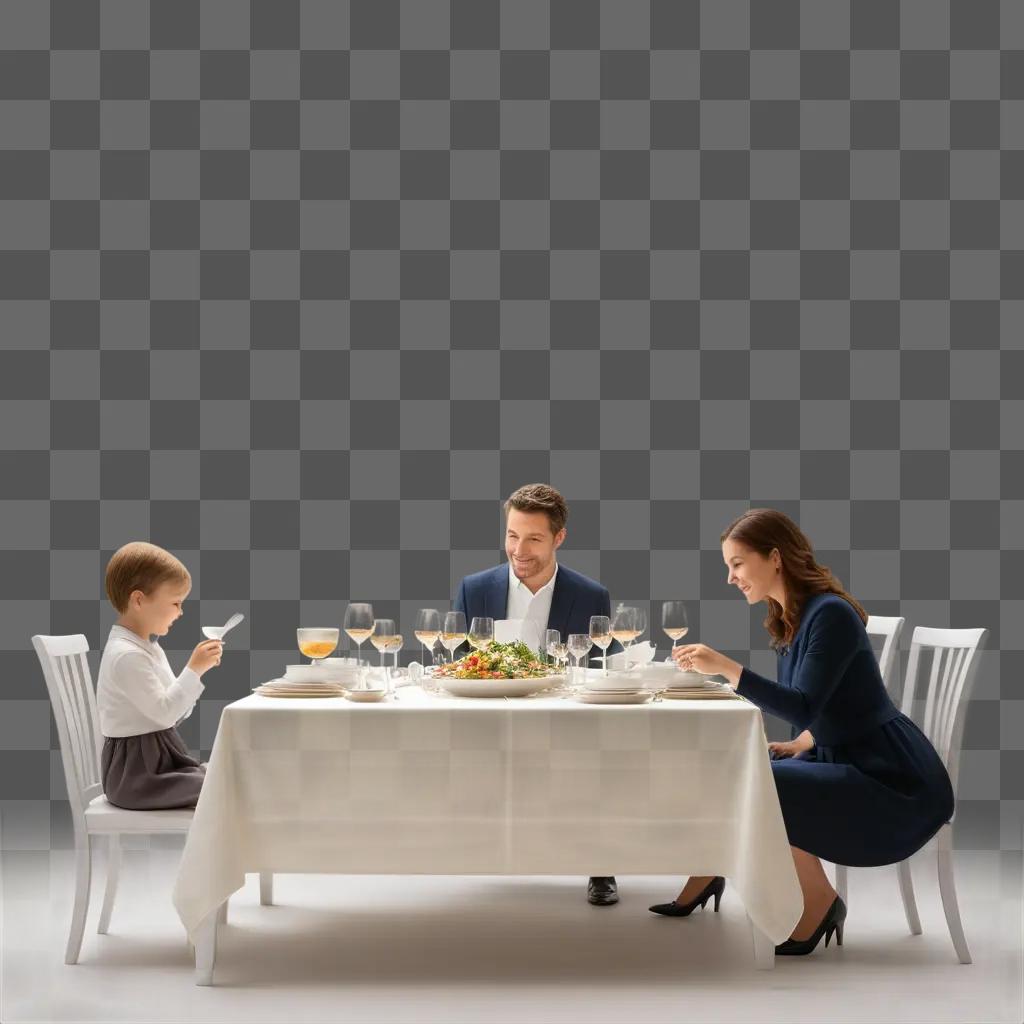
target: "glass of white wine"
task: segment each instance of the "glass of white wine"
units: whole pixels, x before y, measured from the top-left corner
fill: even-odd
[[[494,619],[489,617],[473,617],[467,637],[470,646],[476,650],[483,650],[493,642],[494,636]]]
[[[450,611],[445,614],[440,637],[443,645],[449,653],[450,660],[454,661],[454,651],[467,639],[466,618],[462,611]]]
[[[611,634],[613,639],[619,642],[623,649],[623,658],[624,666],[628,670],[630,663],[628,653],[628,648],[640,633],[637,627],[637,609],[631,606],[619,605],[611,621]]]
[[[607,649],[612,642],[611,625],[609,616],[592,616],[589,621],[589,635],[594,645],[601,649],[602,655],[603,675],[607,677]]]
[[[398,654],[403,647],[404,639],[400,633],[395,633],[391,638],[389,643],[385,648],[385,653],[389,653],[393,654],[393,667],[390,674],[389,685],[390,692],[393,696],[398,697],[396,692],[398,684],[397,680],[399,675]]]
[[[380,664],[383,669],[385,665],[385,653],[390,651],[397,637],[397,631],[394,619],[375,619],[373,632],[370,637],[371,643],[380,654]]]
[[[683,601],[664,601],[662,605],[662,628],[665,633],[672,641],[673,648],[677,645],[677,641],[688,633],[688,623],[685,605]]]
[[[436,609],[425,608],[418,611],[414,631],[415,638],[420,641],[423,651],[424,667],[427,663],[426,652],[429,647],[431,653],[431,663],[433,663],[433,647],[440,634],[441,622],[440,615]]]
[[[372,604],[366,603],[350,603],[346,610],[343,625],[346,633],[357,646],[357,664],[361,662],[361,644],[372,635],[374,627],[374,614]]]
[[[579,670],[582,664],[583,669],[581,682],[585,682],[586,676],[586,666],[583,660],[593,647],[593,642],[588,634],[570,634],[568,638],[568,653],[574,660],[576,669]]]

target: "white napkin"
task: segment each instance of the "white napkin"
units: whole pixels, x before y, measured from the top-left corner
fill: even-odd
[[[655,646],[649,642],[632,645],[628,650],[608,656],[608,669],[624,670],[627,664],[634,665],[645,665],[653,661],[655,654]],[[601,655],[594,656],[592,652],[591,665],[603,665]]]
[[[525,620],[521,618],[514,619],[503,619],[495,620],[494,625],[494,641],[502,643],[510,643],[520,639],[523,625]]]

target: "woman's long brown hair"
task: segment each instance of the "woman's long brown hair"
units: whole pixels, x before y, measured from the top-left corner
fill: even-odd
[[[755,508],[743,513],[721,535],[720,541],[733,540],[767,558],[773,550],[778,550],[781,558],[781,573],[787,599],[786,608],[770,597],[766,598],[768,614],[763,624],[770,635],[772,648],[789,647],[799,627],[803,607],[809,597],[821,593],[834,593],[849,602],[866,624],[869,615],[856,599],[850,595],[828,567],[817,562],[810,541],[793,520],[780,511],[768,508]]]

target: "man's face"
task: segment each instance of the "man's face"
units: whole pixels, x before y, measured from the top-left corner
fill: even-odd
[[[527,512],[510,508],[507,518],[505,541],[505,551],[513,571],[517,578],[524,581],[543,575],[550,570],[555,560],[555,552],[567,536],[564,528],[554,535],[548,515],[543,512]]]

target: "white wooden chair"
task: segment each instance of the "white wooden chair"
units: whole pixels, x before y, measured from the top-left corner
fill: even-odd
[[[925,702],[922,731],[933,745],[946,767],[955,796],[964,726],[969,701],[976,679],[980,653],[987,638],[988,629],[957,629],[918,627],[913,632],[901,708],[905,715],[912,717],[918,674],[924,660],[931,659]],[[952,830],[955,813],[940,829],[937,835],[938,880],[943,907],[952,942],[960,962],[968,965],[972,960],[960,917],[954,877]],[[911,934],[922,934],[916,903],[908,859],[898,864],[898,875],[905,912]]]
[[[887,617],[870,615],[865,628],[870,637],[883,639],[882,647],[878,655],[879,667],[883,682],[891,697],[896,698],[898,675],[897,667],[898,663],[899,643],[905,623],[905,617]],[[848,872],[846,866],[837,864],[835,868],[835,889],[845,903],[848,903]],[[903,883],[901,871],[901,889]]]
[[[187,833],[193,817],[193,809],[176,809],[145,811],[126,810],[110,804],[104,797],[100,775],[101,736],[94,692],[87,660],[88,640],[84,635],[58,636],[34,635],[32,641],[43,671],[57,728],[74,830],[76,858],[75,893],[71,925],[65,956],[66,965],[78,962],[88,910],[91,884],[92,840],[93,836],[106,837],[108,844],[108,862],[104,897],[97,930],[102,935],[107,933],[118,885],[121,854],[120,836],[177,833]],[[226,902],[222,911],[222,920],[226,919]]]

